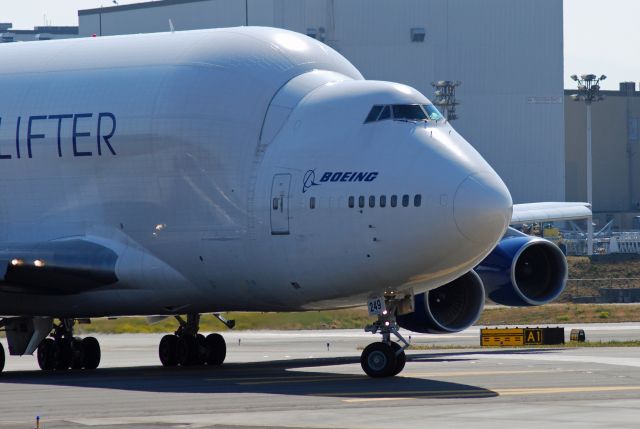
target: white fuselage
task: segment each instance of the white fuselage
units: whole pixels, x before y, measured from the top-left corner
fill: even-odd
[[[364,80],[356,68],[330,48],[305,36],[282,30],[263,28],[239,28],[1,45],[0,104],[0,242],[11,245],[80,237],[102,244],[118,253],[118,284],[70,295],[0,293],[0,315],[88,316],[253,310],[260,311],[332,308],[363,303],[368,295],[411,290],[417,293],[438,287],[469,271],[491,251],[506,229],[511,213],[511,197],[501,180],[479,154],[445,121],[408,121],[386,120],[364,123],[373,105],[431,104],[420,92],[400,84]]]

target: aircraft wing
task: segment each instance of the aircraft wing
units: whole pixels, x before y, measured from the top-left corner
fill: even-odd
[[[119,280],[115,273],[115,268],[118,257],[114,251],[102,245],[79,238],[73,238],[62,240],[25,244],[0,246],[0,292],[47,294],[70,294],[82,292],[115,283]]]
[[[514,224],[536,222],[545,222],[580,219],[588,218],[592,216],[591,208],[590,204],[582,202],[542,202],[540,203],[514,204],[512,218],[510,223]]]

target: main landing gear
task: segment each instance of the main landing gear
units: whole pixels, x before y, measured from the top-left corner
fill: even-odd
[[[81,339],[73,336],[73,328],[75,321],[72,319],[61,319],[59,324],[55,325],[52,333],[49,338],[45,338],[38,347],[37,352],[37,358],[39,366],[43,370],[51,370],[86,369],[91,370],[98,368],[101,358],[101,353],[100,346],[96,338],[92,337],[88,337]]]
[[[201,365],[205,364],[213,366],[219,366],[224,362],[226,355],[226,344],[224,339],[220,334],[214,333],[207,336],[198,333],[199,329],[200,314],[188,314],[186,321],[179,316],[175,316],[180,325],[174,334],[170,335],[165,335],[161,340],[159,346],[159,357],[163,366],[186,366]],[[233,327],[233,321],[227,321],[216,315],[222,321],[229,327]]]
[[[382,341],[370,344],[365,348],[361,355],[361,365],[365,373],[371,377],[377,378],[394,376],[400,373],[404,368],[406,361],[405,349],[410,345],[398,331],[398,327],[395,316],[395,306],[393,302],[387,302],[386,307],[378,316],[378,320],[374,323],[366,327],[365,331],[375,334],[379,332],[382,336]],[[403,345],[391,340],[392,333]]]

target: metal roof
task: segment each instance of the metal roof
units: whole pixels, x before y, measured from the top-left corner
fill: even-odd
[[[103,13],[116,12],[131,10],[151,8],[166,6],[189,3],[193,3],[205,1],[210,1],[208,0],[158,0],[156,1],[152,1],[125,5],[121,5],[97,8],[81,10],[78,11],[78,15],[87,15]]]

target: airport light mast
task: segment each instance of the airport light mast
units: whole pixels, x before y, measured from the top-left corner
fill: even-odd
[[[593,211],[592,192],[592,139],[591,116],[591,104],[605,99],[600,93],[600,82],[606,79],[605,74],[598,77],[593,74],[584,74],[579,77],[575,75],[570,76],[577,84],[578,93],[570,96],[575,101],[583,101],[586,105],[587,116],[586,120],[587,124],[587,201]],[[593,253],[593,225],[592,218],[587,218],[587,253],[590,257]]]
[[[460,86],[462,82],[458,81],[439,81],[430,83],[435,90],[435,98],[434,105],[436,105],[445,116],[448,121],[452,121],[458,119],[458,116],[456,112],[456,107],[459,103],[455,97],[456,87]]]

